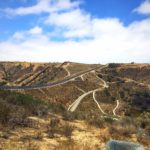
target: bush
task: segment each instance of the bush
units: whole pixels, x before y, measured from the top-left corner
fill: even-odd
[[[78,143],[72,140],[73,139],[69,139],[65,141],[60,141],[58,145],[56,146],[54,150],[96,150],[101,149],[97,147],[99,146],[94,146],[89,143],[87,143],[89,144],[85,143],[81,144],[83,143]]]
[[[119,121],[120,122],[115,122],[114,124],[110,126],[109,130],[110,134],[114,135],[118,135],[128,137],[132,134],[138,133],[137,132],[137,128],[134,122],[129,118],[125,118]]]
[[[64,135],[69,138],[71,138],[72,133],[75,127],[71,125],[70,126],[67,122],[63,127],[62,129],[63,135]]]
[[[43,135],[41,131],[37,132],[37,133],[34,138],[38,140],[42,140],[43,139]]]
[[[75,114],[67,111],[66,110],[63,114],[63,119],[67,121],[73,121],[75,118]]]
[[[47,127],[48,137],[50,138],[54,138],[55,137],[55,133],[61,132],[58,130],[60,130],[59,127],[60,120],[58,118],[54,118],[52,119],[51,120],[48,126]]]
[[[53,128],[57,126],[59,126],[57,125],[61,122],[60,121],[58,118],[54,118],[52,119],[51,119],[50,123],[50,127]]]
[[[110,68],[114,68],[122,66],[120,65],[122,64],[113,63],[109,63],[108,66]]]
[[[107,97],[110,96],[109,90],[108,89],[104,89],[103,91]]]
[[[38,127],[35,125],[31,125],[31,120],[27,119],[27,117],[32,115],[36,115],[40,116],[47,115],[49,108],[48,104],[38,99],[34,98],[30,95],[18,93],[17,92],[5,91],[0,90],[0,123],[2,124],[6,124],[13,128],[19,126],[25,127],[27,126],[34,127]]]
[[[115,120],[111,117],[106,117],[104,118],[105,122],[106,122],[110,124],[112,124],[114,121]]]
[[[49,138],[54,138],[55,136],[56,131],[57,133],[57,128],[56,127],[54,128],[49,128],[49,126],[47,131],[48,135]]]
[[[0,103],[0,123],[5,124],[8,122],[11,111],[10,112],[11,108],[5,104],[1,102]]]
[[[60,103],[59,104],[57,103],[58,104],[54,103],[48,103],[49,112],[50,111],[56,113],[61,113],[62,114],[65,110],[66,112],[66,109],[64,105]]]
[[[31,107],[41,105],[45,104],[44,103],[44,102],[40,100],[34,98],[30,95],[26,94],[14,93],[14,97],[13,97],[10,99],[8,99],[9,102],[16,105],[21,105],[22,107],[22,105],[26,107]]]
[[[88,122],[89,124],[99,128],[103,128],[104,126],[104,121],[101,119],[95,119],[97,120],[93,119],[90,119]]]
[[[104,126],[104,119],[100,117],[102,116],[95,114],[93,114],[93,116],[92,114],[88,120],[87,118],[87,121],[89,124],[99,128],[103,128]]]

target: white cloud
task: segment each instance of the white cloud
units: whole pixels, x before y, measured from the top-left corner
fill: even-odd
[[[69,40],[60,42],[48,40],[50,38],[43,34],[37,36],[25,37],[19,44],[14,42],[14,40],[9,40],[5,42],[0,43],[1,51],[0,49],[1,55],[1,60],[11,60],[34,61],[64,61],[66,60],[83,62],[90,63],[96,63],[101,62],[99,63],[118,62],[129,62],[133,61],[138,62],[150,62],[150,33],[150,28],[148,28],[150,23],[150,19],[142,20],[144,21],[134,22],[127,27],[124,26],[119,20],[115,19],[93,19],[93,31],[95,28],[95,32],[93,32],[95,38],[89,39],[90,40],[84,39],[80,41]]]
[[[29,33],[34,34],[41,34],[42,32],[42,28],[41,28],[37,26],[29,30]]]
[[[25,10],[24,14],[37,14],[43,12],[48,12],[48,17],[46,18],[44,23],[50,28],[53,26],[54,30],[52,32],[48,33],[43,32],[45,24],[43,27],[39,26],[36,26],[26,31],[18,31],[11,37],[6,41],[0,43],[0,55],[1,53],[0,60],[9,60],[32,61],[64,61],[68,60],[73,61],[77,61],[87,63],[92,63],[125,62],[129,62],[133,61],[138,62],[150,62],[150,18],[140,21],[133,22],[126,27],[118,18],[100,18],[92,17],[90,13],[85,12],[78,7],[74,7],[74,3],[68,0],[65,2],[60,1],[53,3],[49,3],[54,6],[56,11],[51,11],[49,6],[44,5],[46,2],[50,2],[50,0],[43,1],[39,0],[37,4],[33,7],[38,11],[34,13],[28,6],[28,9],[24,8]],[[19,8],[14,10],[16,14],[23,15]],[[57,41],[57,38],[62,38],[62,41]],[[35,8],[40,5],[39,9]],[[59,10],[64,10],[62,11],[57,11]],[[41,9],[42,3],[43,5]]]
[[[133,11],[138,13],[141,14],[146,14],[144,15],[149,14],[150,14],[150,1],[148,0],[145,1],[138,7],[133,10]]]
[[[55,26],[57,29],[57,27],[61,28],[65,31],[64,36],[67,37],[81,37],[88,36],[91,29],[91,16],[88,14],[83,12],[82,10],[78,9],[73,9],[73,10],[65,12],[59,13],[60,12],[55,13],[51,13],[47,19],[45,21],[46,24]]]
[[[14,35],[12,37],[12,39],[20,40],[24,38],[24,33],[22,32],[18,32],[14,33]]]
[[[35,5],[28,7],[20,7],[15,9],[9,8],[4,9],[3,12],[7,14],[8,15],[12,16],[19,15],[25,15],[34,14],[49,13],[59,11],[67,10],[77,7],[79,5],[79,1],[75,2],[71,2],[70,0],[61,1],[63,0],[37,0],[37,3]]]
[[[70,11],[59,13],[60,12],[55,13],[51,13],[47,19],[46,18],[45,23],[48,25],[52,25],[56,28],[57,28],[61,29],[61,33],[62,33],[64,37],[69,38],[81,38],[88,37],[93,38],[102,36],[105,34],[112,34],[117,36],[122,30],[123,33],[124,28],[122,23],[116,18],[107,18],[103,19],[99,18],[93,18],[89,13],[83,12],[81,9],[77,8],[79,9],[74,9]]]
[[[35,38],[41,37],[45,36],[43,35],[42,34],[43,31],[41,27],[37,26],[34,27],[26,31],[19,31],[15,32],[11,38],[10,39],[10,40],[14,40],[14,42],[17,41],[17,42],[23,40],[25,40],[27,37],[29,39],[30,37],[30,39],[34,37]]]

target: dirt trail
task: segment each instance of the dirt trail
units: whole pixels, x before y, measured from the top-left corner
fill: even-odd
[[[68,108],[68,111],[73,112],[75,111],[83,99],[88,95],[92,93],[93,93],[93,99],[96,104],[101,112],[102,114],[107,115],[107,113],[105,113],[96,99],[96,93],[97,91],[101,91],[105,89],[105,88],[109,88],[109,86],[106,81],[101,78],[100,78],[96,75],[97,78],[103,83],[102,86],[104,87],[100,88],[86,92],[81,89],[77,87],[75,87],[84,93],[85,94],[83,94],[76,99]],[[119,104],[119,100],[116,100],[117,104],[115,108],[113,110],[113,115],[116,116],[117,116],[116,113],[117,108],[118,110]]]
[[[106,114],[101,107],[96,99],[96,91],[100,90],[99,91],[103,89],[97,89],[98,90],[94,90],[93,95],[93,99],[97,105],[99,109],[102,113],[102,114],[106,115]]]
[[[82,81],[84,81],[84,79],[83,75],[79,76],[81,77]]]
[[[104,89],[109,87],[106,82],[102,79],[98,77],[103,83],[103,88],[100,88],[86,92],[86,94],[83,90],[84,94],[83,94],[76,99],[68,108],[68,111],[74,112],[77,108],[79,104],[80,104],[83,99],[83,98],[92,93],[93,93],[93,98],[96,104],[100,110],[103,114],[106,114],[102,109],[96,99],[95,94],[96,92]],[[80,90],[82,90],[81,88]]]
[[[92,93],[93,93],[94,90],[90,91],[86,93],[85,93],[79,97],[68,107],[68,111],[74,112],[80,103],[83,99],[83,98]]]
[[[57,81],[47,84],[41,85],[43,84],[39,85],[37,85],[33,86],[35,85],[27,86],[0,86],[0,90],[22,90],[20,89],[29,90],[36,89],[49,88],[61,85],[69,82],[77,78],[78,77],[80,77],[82,75],[87,74],[87,73],[99,68],[102,68],[100,69],[107,67],[105,66],[100,66],[102,67],[97,67],[84,71],[78,73],[66,78],[62,80]],[[36,77],[35,76],[32,80],[35,80],[33,79],[37,78],[37,74]],[[44,72],[39,72],[42,73]],[[47,69],[46,67],[45,69]],[[31,82],[33,81],[29,81]]]
[[[116,100],[117,104],[115,108],[113,110],[113,115],[116,116],[117,116],[116,113],[116,111],[119,106],[119,100]]]
[[[69,70],[68,69],[68,65],[69,67],[70,63],[68,63],[62,66],[65,71],[67,72],[67,76],[65,77],[69,77],[71,74]]]
[[[75,86],[78,90],[84,93],[85,93],[87,92],[82,89],[76,86]]]

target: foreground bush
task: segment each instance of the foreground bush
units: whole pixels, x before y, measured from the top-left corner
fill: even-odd
[[[62,127],[62,131],[63,135],[64,135],[68,138],[71,138],[72,133],[75,127],[74,126],[67,123]]]
[[[32,96],[15,92],[7,91],[0,91],[0,124],[6,124],[13,127],[18,126],[28,126],[28,122],[27,117],[33,115],[42,116],[47,114],[49,110],[48,105],[48,104],[38,99],[33,98]]]

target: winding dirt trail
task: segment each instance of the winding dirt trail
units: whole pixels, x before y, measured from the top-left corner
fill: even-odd
[[[94,90],[93,95],[93,99],[97,105],[102,114],[107,115],[107,113],[105,113],[101,107],[96,99],[96,91],[100,90],[99,91],[103,89],[97,89],[98,90]]]
[[[68,111],[73,112],[74,112],[80,103],[83,99],[83,98],[92,93],[93,93],[94,90],[93,90],[91,91],[90,91],[86,93],[85,93],[79,97],[68,107]]]
[[[84,93],[85,93],[87,92],[82,89],[76,86],[75,86],[78,90]]]
[[[92,94],[93,94],[93,99],[96,104],[101,112],[102,114],[107,115],[108,115],[108,114],[104,112],[97,100],[96,97],[96,93],[97,91],[101,91],[107,88],[109,88],[109,86],[106,81],[101,78],[100,78],[96,75],[99,80],[103,83],[102,86],[104,87],[100,88],[86,92],[83,90],[77,87],[75,87],[84,93],[85,94],[83,94],[76,99],[68,108],[68,111],[73,112],[75,111],[81,102],[87,95]],[[119,116],[117,115],[116,114],[116,110],[118,109],[119,105],[119,100],[116,100],[117,104],[115,108],[113,110],[113,115],[115,116]]]
[[[117,115],[116,115],[116,111],[119,106],[119,100],[116,100],[117,104],[115,108],[113,110],[113,115],[115,116],[119,116]]]
[[[88,95],[92,93],[93,93],[93,98],[96,104],[102,113],[106,115],[106,114],[101,107],[96,99],[96,96],[95,95],[97,91],[100,91],[104,89],[109,87],[106,82],[107,81],[105,81],[102,79],[98,77],[97,78],[103,82],[103,88],[100,88],[86,92],[86,94],[84,90],[83,93],[84,91],[84,94],[83,94],[76,99],[68,108],[68,111],[74,112],[77,108],[83,99],[84,98]],[[95,72],[93,69],[92,73],[94,71]],[[82,90],[81,88],[80,90]]]
[[[67,76],[65,77],[69,77],[71,74],[69,70],[68,69],[69,64],[70,65],[69,61],[68,63],[62,66],[65,71],[67,72]]]
[[[82,81],[84,81],[84,76],[83,78],[84,75],[79,76],[81,77]]]

